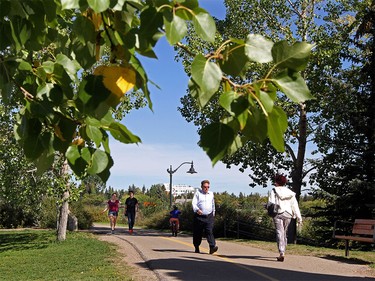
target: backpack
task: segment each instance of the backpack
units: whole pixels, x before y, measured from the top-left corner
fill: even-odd
[[[278,213],[279,207],[280,206],[274,203],[268,202],[266,206],[267,212],[270,217],[275,217]],[[275,189],[272,189],[273,192],[275,192]]]

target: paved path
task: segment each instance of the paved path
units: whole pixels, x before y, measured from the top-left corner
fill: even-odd
[[[218,241],[219,251],[213,255],[208,254],[208,246],[206,240],[202,242],[200,254],[195,254],[191,236],[181,235],[177,237],[172,237],[166,233],[144,230],[135,230],[134,234],[130,235],[123,229],[117,229],[114,235],[109,234],[109,229],[105,227],[93,227],[92,232],[98,235],[99,239],[110,242],[115,243],[123,257],[124,262],[134,267],[134,280],[150,281],[157,280],[167,281],[172,280],[192,280],[196,281],[221,280],[289,280],[339,281],[366,281],[370,280],[375,281],[375,277],[371,277],[367,265],[351,264],[346,261],[337,261],[330,259],[305,256],[288,255],[284,262],[276,262],[277,253],[251,247],[230,242]]]

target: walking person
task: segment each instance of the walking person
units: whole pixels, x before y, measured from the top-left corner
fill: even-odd
[[[129,233],[129,234],[133,234],[133,229],[135,222],[136,212],[138,212],[138,201],[134,196],[134,191],[130,190],[129,193],[129,197],[126,199],[125,204],[125,217],[126,215],[128,219]]]
[[[285,186],[287,182],[287,178],[283,175],[277,174],[275,177],[275,187],[271,192],[268,199],[269,203],[272,203],[278,205],[278,209],[277,214],[273,219],[275,227],[277,244],[279,253],[279,257],[277,257],[277,261],[283,262],[285,258],[285,254],[287,243],[287,235],[288,227],[290,223],[292,218],[295,219],[296,217],[299,224],[303,223],[299,207],[296,198],[295,193]]]
[[[205,231],[206,236],[209,247],[209,254],[213,254],[218,250],[213,233],[214,220],[215,212],[215,207],[214,196],[213,192],[209,191],[210,184],[209,180],[203,180],[201,183],[201,190],[198,190],[195,194],[192,201],[192,205],[194,213],[193,230],[193,244],[195,248],[195,253],[200,253],[199,247],[201,243],[203,235],[203,231]]]
[[[118,214],[120,203],[120,202],[117,198],[117,194],[115,191],[113,194],[112,192],[111,198],[112,199],[108,200],[106,208],[104,209],[102,213],[106,212],[108,209],[108,216],[110,223],[111,232],[113,235],[115,230]]]
[[[177,234],[179,230],[179,216],[181,213],[181,212],[175,204],[172,211],[170,211],[170,219],[169,221],[171,228],[174,222],[175,224],[175,229],[174,231],[172,227],[172,235],[177,236]]]

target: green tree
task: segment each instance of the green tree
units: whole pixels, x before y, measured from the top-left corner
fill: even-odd
[[[336,219],[353,220],[357,218],[374,218],[375,203],[375,74],[374,15],[375,5],[374,1],[364,1],[358,8],[358,12],[355,17],[350,18],[339,25],[335,25],[335,29],[343,29],[342,51],[339,55],[341,59],[346,61],[347,66],[337,73],[336,79],[331,82],[332,90],[340,94],[327,97],[327,105],[322,112],[322,118],[325,122],[321,124],[320,129],[317,134],[317,140],[319,144],[319,151],[323,155],[314,178],[319,185],[319,189],[314,192],[318,198],[324,198],[329,204],[316,215],[324,216],[331,215],[330,224]],[[334,6],[336,11],[341,12],[344,7]]]
[[[20,226],[30,226],[37,224],[41,198],[45,191],[45,187],[35,175],[35,166],[26,160],[22,150],[17,144],[14,138],[11,137],[13,133],[13,127],[15,120],[14,113],[0,105],[0,133],[1,137],[0,146],[0,225],[9,228]]]
[[[137,143],[142,141],[115,118],[122,118],[121,104],[130,96],[147,100],[148,106],[152,108],[146,71],[138,58],[139,55],[158,58],[153,49],[158,40],[164,35],[170,44],[189,50],[179,42],[187,35],[187,22],[191,23],[196,33],[205,41],[214,42],[216,27],[212,18],[204,9],[200,8],[197,0],[169,0],[69,1],[46,1],[42,0],[20,1],[2,0],[0,10],[0,86],[4,104],[21,104],[14,132],[16,137],[22,147],[27,158],[34,161],[39,175],[52,165],[56,153],[63,155],[67,160],[69,166],[80,179],[88,175],[98,175],[104,182],[108,179],[113,162],[109,146],[109,135],[123,143]],[[283,135],[286,129],[286,114],[275,102],[278,89],[296,103],[310,99],[311,95],[300,73],[305,68],[312,45],[305,43],[296,43],[291,46],[284,41],[274,43],[261,36],[250,34],[245,39],[232,39],[223,43],[211,54],[195,53],[190,73],[192,94],[203,108],[220,88],[225,87],[220,104],[231,116],[212,125],[202,134],[201,144],[214,164],[226,155],[236,151],[246,140],[255,138],[260,141],[269,138],[272,145],[278,150],[284,150]],[[246,69],[231,66],[239,58],[244,61],[269,66],[269,71],[257,80],[239,87],[227,75],[237,75]],[[237,135],[240,129],[242,136]]]
[[[302,74],[307,83],[309,88],[316,99],[298,103],[291,103],[289,99],[281,98],[276,102],[286,111],[288,118],[288,125],[285,136],[285,153],[281,153],[272,147],[270,142],[264,142],[260,144],[252,139],[245,143],[237,152],[222,160],[228,165],[239,165],[242,172],[250,168],[250,186],[261,185],[266,187],[276,172],[287,172],[292,180],[291,185],[292,190],[299,196],[302,188],[308,181],[308,175],[322,163],[316,160],[316,156],[306,157],[307,148],[313,153],[326,153],[331,142],[326,142],[320,136],[330,137],[323,125],[333,116],[332,111],[341,112],[343,108],[338,101],[344,99],[345,83],[339,83],[343,69],[348,61],[340,55],[346,53],[353,53],[349,47],[351,42],[348,31],[352,27],[353,15],[363,10],[368,5],[369,1],[336,1],[332,2],[322,1],[262,1],[226,0],[225,5],[227,10],[226,17],[223,21],[216,21],[221,39],[225,40],[234,37],[241,38],[245,37],[248,31],[263,35],[276,41],[282,38],[292,44],[297,40],[312,42],[316,45],[311,55],[310,61],[306,69]],[[218,120],[228,117],[228,113],[220,107],[220,98],[218,94],[202,112],[189,94],[182,98],[183,107],[179,109],[188,122],[194,122],[200,134],[204,134],[205,129]],[[262,77],[268,70],[263,67],[252,64],[251,70],[244,73],[237,81],[238,87],[251,81],[256,77]],[[214,46],[205,44],[198,38],[192,34],[187,39],[190,46],[194,46],[195,50],[208,50]],[[188,72],[191,59],[180,51]],[[238,60],[237,65],[243,65],[244,61]],[[316,178],[312,174],[310,179]],[[343,163],[339,162],[337,168]]]

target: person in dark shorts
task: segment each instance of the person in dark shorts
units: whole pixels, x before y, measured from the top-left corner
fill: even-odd
[[[115,230],[118,214],[120,203],[120,202],[117,198],[117,193],[115,192],[111,195],[111,199],[107,201],[107,206],[103,211],[103,213],[107,211],[108,209],[108,216],[110,223],[111,232],[113,235]]]

